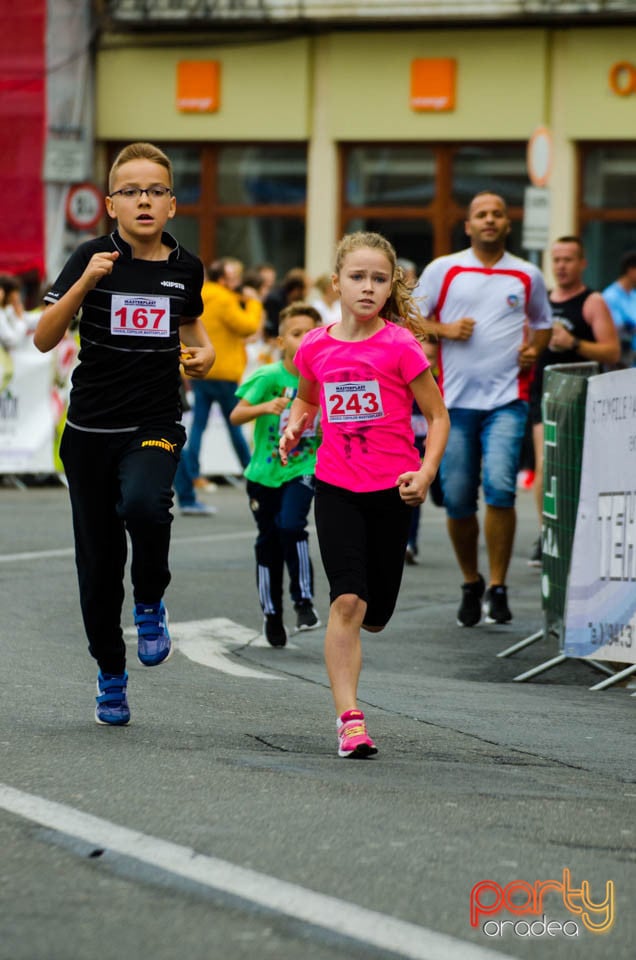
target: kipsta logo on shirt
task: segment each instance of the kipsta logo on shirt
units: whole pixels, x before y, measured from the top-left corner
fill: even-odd
[[[519,299],[518,295],[514,294],[509,294],[507,297],[507,304],[512,308],[517,307],[519,303]]]

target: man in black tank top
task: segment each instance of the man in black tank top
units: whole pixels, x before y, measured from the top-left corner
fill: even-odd
[[[556,284],[549,294],[554,321],[552,336],[548,347],[538,359],[530,392],[530,407],[529,414],[532,427],[535,462],[534,492],[540,523],[542,518],[543,428],[541,417],[541,402],[544,369],[549,365],[595,361],[601,364],[616,363],[620,356],[620,342],[612,317],[600,293],[594,292],[584,284],[583,273],[587,264],[581,240],[575,236],[563,236],[554,243],[551,250],[552,270]],[[535,542],[529,565],[541,566],[541,537]]]

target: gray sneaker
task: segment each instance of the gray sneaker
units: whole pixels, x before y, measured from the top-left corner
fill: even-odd
[[[194,503],[183,506],[180,507],[180,513],[184,516],[213,516],[218,512],[216,507],[196,501]]]
[[[542,544],[541,537],[538,537],[533,546],[531,553],[527,562],[529,566],[536,567],[542,567]]]

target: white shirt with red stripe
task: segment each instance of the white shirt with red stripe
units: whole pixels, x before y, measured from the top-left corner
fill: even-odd
[[[527,400],[531,373],[519,370],[518,351],[527,337],[527,328],[544,329],[552,326],[552,317],[544,280],[538,267],[505,251],[493,268],[485,268],[470,247],[461,252],[437,258],[425,268],[414,291],[414,296],[424,316],[448,324],[467,317],[476,320],[471,338],[466,341],[440,339],[439,360],[439,384],[447,406],[491,411],[517,399]]]

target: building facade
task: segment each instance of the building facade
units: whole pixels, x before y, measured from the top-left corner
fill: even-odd
[[[382,231],[420,269],[432,258],[465,245],[463,222],[467,200],[480,189],[494,189],[508,200],[513,224],[510,249],[523,255],[522,228],[525,188],[530,184],[526,148],[534,130],[547,127],[551,147],[546,177],[550,203],[548,238],[579,232],[589,252],[588,282],[598,287],[614,279],[621,254],[636,244],[636,0],[481,0],[459,0],[451,5],[433,0],[354,0],[336,3],[314,0],[110,0],[95,7],[94,52],[94,184],[105,191],[107,168],[118,149],[130,140],[149,139],[168,151],[175,165],[178,214],[173,224],[176,235],[205,261],[232,253],[249,265],[272,261],[280,272],[304,264],[312,276],[331,270],[335,245],[342,232],[363,228]],[[104,219],[92,232],[111,227]]]

